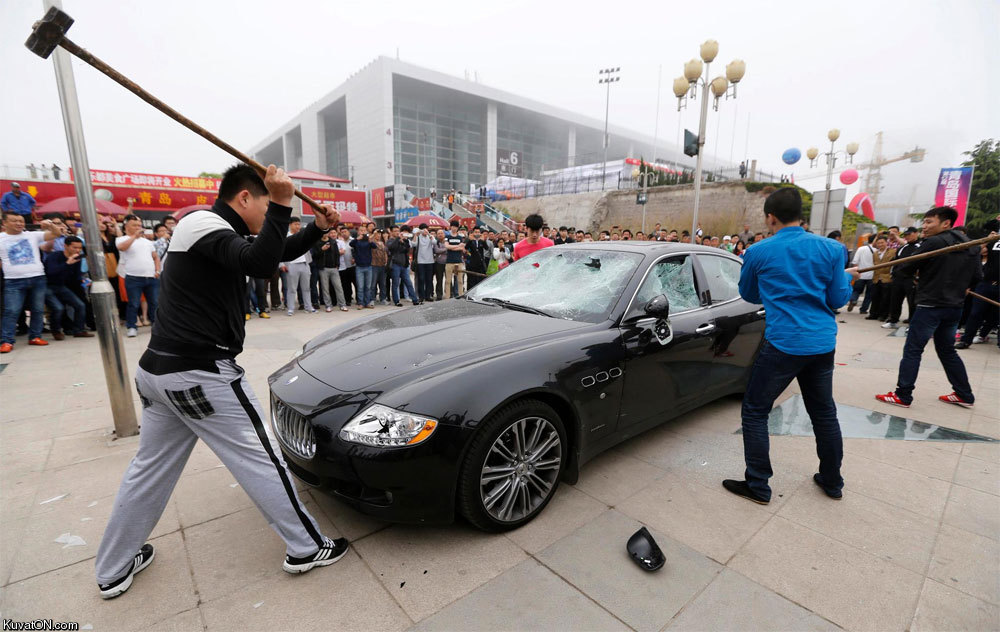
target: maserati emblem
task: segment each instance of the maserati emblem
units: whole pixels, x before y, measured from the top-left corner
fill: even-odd
[[[299,376],[295,375],[288,379],[285,383],[285,385],[289,385],[293,383],[297,380]]]

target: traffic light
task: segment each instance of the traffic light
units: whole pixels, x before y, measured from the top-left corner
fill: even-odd
[[[697,155],[699,150],[699,141],[698,136],[686,129],[684,130],[684,143],[683,150],[684,154],[693,157]]]

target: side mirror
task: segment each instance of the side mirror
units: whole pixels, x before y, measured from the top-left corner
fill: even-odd
[[[651,299],[644,307],[644,312],[649,316],[657,318],[667,318],[669,315],[669,302],[666,296],[662,294]]]

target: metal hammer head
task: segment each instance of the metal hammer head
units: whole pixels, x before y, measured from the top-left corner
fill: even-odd
[[[52,6],[46,13],[41,20],[34,23],[32,33],[24,44],[30,51],[43,58],[48,58],[57,46],[61,43],[70,27],[74,23],[74,19],[57,7]]]

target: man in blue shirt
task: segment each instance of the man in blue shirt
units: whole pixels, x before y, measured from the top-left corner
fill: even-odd
[[[0,200],[0,210],[8,212],[14,212],[25,217],[25,223],[30,223],[33,210],[36,204],[35,200],[30,194],[21,191],[20,184],[14,181],[11,185],[11,191],[4,194]]]
[[[751,371],[742,406],[742,425],[746,466],[745,480],[723,480],[723,486],[729,491],[760,504],[768,504],[772,493],[767,480],[773,475],[769,457],[768,416],[776,399],[796,378],[813,425],[820,465],[814,480],[830,498],[842,498],[843,480],[840,473],[843,449],[832,386],[837,327],[834,311],[847,303],[851,293],[850,279],[858,277],[855,267],[845,271],[842,246],[833,240],[808,233],[799,225],[802,207],[797,189],[786,188],[769,195],[764,206],[765,219],[774,236],[755,245],[746,251],[739,284],[740,295],[747,302],[764,305],[767,317],[764,343]]]

